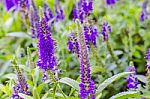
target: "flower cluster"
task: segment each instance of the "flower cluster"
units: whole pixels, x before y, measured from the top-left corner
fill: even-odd
[[[88,56],[88,51],[87,47],[85,43],[84,33],[82,32],[80,32],[78,37],[79,41],[79,50],[80,48],[79,52],[80,68],[80,78],[81,82],[79,86],[80,86],[80,97],[83,99],[85,99],[89,96],[91,96],[91,99],[92,99],[96,98],[94,96],[94,92],[95,88],[94,83],[91,78],[90,69],[90,64]]]
[[[78,6],[76,5],[74,5],[73,14],[74,18],[74,22],[76,19],[79,19],[81,23],[84,27],[84,34],[86,42],[87,47],[90,48],[90,44],[93,44],[96,48],[96,40],[98,36],[98,32],[96,26],[93,25],[93,20],[90,20],[88,17],[91,13],[93,10],[93,4],[92,0],[80,0],[80,3],[79,1]]]
[[[113,32],[112,31],[111,27],[108,23],[107,21],[103,21],[102,26],[102,30],[101,34],[103,35],[103,41],[107,41],[109,37],[109,33]]]
[[[147,70],[150,71],[150,48],[148,48],[145,58],[147,59]]]
[[[38,11],[33,0],[31,0],[31,4],[32,8],[31,10],[29,20],[30,18],[30,25],[32,33],[32,37],[34,38],[37,37],[37,32],[39,19]]]
[[[63,20],[65,17],[62,7],[60,5],[60,1],[59,0],[55,0],[55,9],[56,17],[56,21],[61,20]]]
[[[108,5],[112,5],[116,3],[116,0],[105,0],[106,4]]]
[[[87,16],[88,17],[89,16],[93,9],[93,4],[92,0],[87,1],[89,0],[80,0],[80,3],[79,1],[78,5],[79,6],[75,5],[73,11],[74,20],[78,19],[76,18],[80,19],[80,22],[83,23]]]
[[[147,7],[148,1],[146,0],[147,1],[143,2],[142,9],[140,17],[140,21],[143,22],[149,18],[150,17],[150,13],[147,11]]]
[[[39,52],[38,50],[39,59],[37,63],[38,66],[43,69],[46,70],[50,69],[53,70],[57,67],[54,66],[57,66],[56,57],[54,54],[55,52],[55,45],[54,47],[55,43],[54,40],[52,38],[50,31],[50,26],[49,28],[48,23],[45,18],[41,18],[43,19],[39,22],[38,33],[38,43],[39,41],[38,46]]]
[[[4,0],[4,3],[6,7],[6,8],[8,12],[11,8],[15,7],[16,2],[15,2],[12,0]]]
[[[17,94],[19,93],[23,93],[27,95],[30,95],[30,92],[28,90],[28,86],[24,78],[23,81],[19,82],[16,83],[18,84],[14,87],[13,88],[13,93],[11,99],[24,99],[22,98]]]
[[[13,64],[15,68],[17,75],[18,81],[15,87],[12,88],[14,89],[13,92],[11,99],[24,99],[22,98],[18,95],[18,93],[22,93],[28,95],[30,95],[30,92],[28,90],[28,85],[26,80],[25,77],[22,72],[14,60],[14,64]]]
[[[50,19],[54,18],[54,16],[51,9],[50,8],[46,2],[44,4],[44,16],[47,21],[52,20]]]
[[[136,70],[134,66],[129,66],[129,72],[133,72],[131,75],[130,73],[127,79],[128,84],[127,85],[128,89],[136,89],[138,84],[139,84],[137,77],[135,76],[136,74]]]
[[[76,53],[79,57],[79,44],[77,39],[75,35],[74,34],[73,32],[69,38],[68,43],[68,48],[72,53]]]
[[[42,69],[46,72],[44,73],[46,74],[47,69],[48,70],[52,70],[55,73],[58,69],[56,68],[57,64],[57,60],[55,54],[55,42],[52,38],[50,30],[50,26],[49,28],[47,20],[43,17],[41,21],[39,21],[38,32],[38,52],[39,58],[37,62],[37,65]],[[44,80],[46,77],[46,76],[45,74],[43,77]]]
[[[27,9],[29,8],[29,1],[27,0],[4,0],[4,3],[6,7],[7,11],[11,9],[12,8],[17,9],[21,12],[27,13]]]
[[[88,26],[84,26],[84,32],[86,43],[86,45],[89,47],[87,48],[91,47],[88,45],[93,44],[96,48],[96,39],[98,35],[98,32],[95,26],[94,28],[93,25],[89,25],[91,26],[86,27]]]

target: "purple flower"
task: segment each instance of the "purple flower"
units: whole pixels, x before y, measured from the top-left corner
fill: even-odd
[[[84,19],[88,16],[90,15],[90,14],[93,10],[93,4],[92,0],[80,0],[77,7],[75,4],[73,11],[74,20],[77,20],[75,19],[79,18],[81,23],[83,23]]]
[[[112,31],[111,26],[107,23],[109,22],[105,21],[102,23],[102,30],[101,34],[103,35],[103,41],[107,41],[109,37],[109,33],[113,32]]]
[[[45,70],[43,77],[42,78],[43,81],[46,81],[48,78],[48,76]]]
[[[150,48],[148,48],[145,58],[147,59],[147,70],[150,70]]]
[[[28,95],[30,95],[30,92],[28,90],[28,85],[24,75],[23,76],[22,72],[19,67],[18,67],[16,63],[13,65],[15,65],[16,73],[17,71],[18,80],[16,86],[13,87],[13,93],[11,99],[24,99],[22,98],[18,95],[18,93],[22,93]]]
[[[116,3],[116,0],[105,0],[107,5],[112,5]]]
[[[78,10],[76,5],[74,5],[73,12],[74,22],[78,17]]]
[[[68,48],[72,53],[76,53],[79,57],[79,44],[77,39],[74,34],[73,32],[69,38],[68,43]]]
[[[54,16],[50,8],[46,2],[44,4],[44,16],[47,21],[51,20]]]
[[[82,8],[81,8],[85,14],[85,15],[89,15],[90,13],[93,9],[93,2],[91,1],[83,0],[82,4]]]
[[[146,2],[143,2],[142,9],[140,17],[140,21],[143,22],[149,18],[150,13],[148,13],[147,8],[148,1],[144,1]]]
[[[15,2],[12,0],[4,0],[4,3],[6,7],[7,11],[8,11],[13,7],[15,7]]]
[[[60,5],[60,1],[59,0],[55,0],[55,9],[56,17],[56,21],[61,20],[63,20],[65,17],[62,7]]]
[[[37,32],[39,19],[38,11],[33,0],[31,2],[31,4],[33,8],[34,9],[31,9],[30,15],[29,19],[30,17],[30,26],[32,31],[32,35],[33,39],[35,37],[37,37]]]
[[[95,88],[94,83],[91,78],[90,64],[88,56],[88,51],[87,47],[85,43],[85,40],[84,33],[80,32],[78,38],[79,36],[79,50],[80,48],[79,52],[80,68],[80,81],[81,81],[79,85],[80,87],[80,95],[81,99],[85,99],[89,96],[94,99],[94,92]]]
[[[45,71],[50,69],[51,70],[55,70],[57,65],[56,56],[54,55],[55,51],[55,44],[54,40],[53,40],[51,35],[50,28],[48,25],[48,23],[45,18],[41,18],[43,19],[40,21],[39,20],[38,35],[38,54],[39,58],[37,62],[37,64],[41,69],[45,70]]]
[[[127,80],[128,84],[127,85],[128,89],[136,89],[138,84],[139,84],[137,77],[135,76],[136,74],[136,70],[134,66],[129,66],[129,72],[133,72],[133,74],[129,74]]]
[[[18,10],[23,13],[26,14],[28,13],[29,5],[29,1],[27,0],[16,0],[16,2],[18,5]]]
[[[86,43],[87,46],[90,47],[89,45],[92,44],[96,47],[96,40],[98,36],[98,32],[95,26],[94,28],[91,24],[90,26],[86,27],[88,26],[84,26],[84,32]]]

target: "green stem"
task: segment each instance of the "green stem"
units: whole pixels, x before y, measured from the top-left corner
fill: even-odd
[[[96,59],[96,63],[99,67],[99,65],[103,67],[105,67],[105,66],[101,60],[102,59],[98,56],[98,52],[94,47],[93,45],[91,48],[92,53],[93,51],[93,55]]]
[[[113,60],[117,66],[118,67],[120,67],[117,60],[119,59],[114,55],[114,54],[112,49],[108,40],[105,42],[107,43],[107,47],[111,56],[113,59]]]

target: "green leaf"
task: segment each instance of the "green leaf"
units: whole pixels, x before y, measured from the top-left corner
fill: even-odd
[[[45,93],[41,99],[46,99],[48,95],[48,93],[49,92]]]
[[[76,89],[77,90],[79,90],[79,83],[76,81],[70,78],[66,77],[61,79],[60,78],[59,82],[62,83],[66,84]]]
[[[38,85],[37,89],[39,94],[40,94],[45,84],[46,83],[41,83],[43,84]]]
[[[18,93],[20,97],[24,98],[25,99],[34,99],[30,96],[26,95],[22,93]]]
[[[99,85],[96,91],[96,95],[97,95],[103,91],[106,87],[115,81],[116,81],[121,78],[127,75],[133,73],[131,72],[122,72],[124,73],[120,73],[113,76],[107,79],[102,83]]]
[[[5,74],[2,78],[14,79],[18,79],[17,78],[16,74],[12,73],[8,73],[10,74]]]
[[[6,36],[17,37],[26,38],[30,38],[30,37],[27,33],[21,32],[10,32],[12,33],[7,33]]]
[[[147,79],[146,76],[142,75],[137,75],[135,76],[139,79],[138,80],[144,83],[147,83]]]
[[[144,91],[142,95],[140,96],[144,98],[150,99],[150,91]]]
[[[138,99],[140,98],[140,92],[138,91],[129,91],[127,92],[122,92],[111,97],[110,99],[122,99],[133,98],[137,98],[135,99],[139,98]]]
[[[1,91],[8,95],[9,96],[11,96],[11,90],[9,88],[8,82],[5,86],[2,84],[0,84],[0,91]]]
[[[34,92],[32,92],[33,94],[33,98],[36,99],[40,99],[40,97],[36,87],[34,87],[32,91]]]

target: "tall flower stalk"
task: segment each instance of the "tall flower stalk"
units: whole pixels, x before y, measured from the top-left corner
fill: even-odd
[[[108,50],[113,60],[118,67],[119,67],[119,64],[117,60],[118,60],[118,59],[113,52],[113,50],[109,42],[109,34],[112,33],[112,29],[110,25],[109,25],[107,21],[103,21],[102,26],[102,32],[101,33],[103,37],[103,41],[106,42]]]
[[[37,32],[39,19],[38,10],[33,0],[31,0],[31,9],[29,19],[30,17],[30,27],[32,32],[32,36],[33,38],[37,37]]]
[[[30,92],[28,90],[28,85],[26,80],[25,77],[17,64],[15,60],[13,60],[12,64],[13,64],[15,71],[16,71],[18,80],[15,87],[13,87],[13,93],[11,99],[24,99],[18,95],[18,93],[22,93],[28,95],[30,95]]]
[[[81,29],[79,25],[78,24],[79,28],[78,30],[79,30],[78,38],[79,42],[79,52],[80,68],[80,82],[81,80],[79,87],[80,85],[80,95],[81,99],[88,99],[86,98],[90,97],[90,99],[95,99],[94,92],[95,88],[94,83],[91,78],[90,62],[88,56],[88,51],[85,40],[84,34],[82,28]]]
[[[44,70],[45,72],[50,70],[51,71],[55,74],[58,71],[57,66],[57,60],[55,54],[55,42],[52,37],[51,35],[50,28],[48,25],[48,24],[47,20],[43,17],[39,22],[38,31],[38,52],[39,58],[37,62],[37,64],[40,68]],[[44,77],[45,79],[45,74]]]

